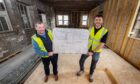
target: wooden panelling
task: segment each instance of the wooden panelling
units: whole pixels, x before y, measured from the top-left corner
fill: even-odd
[[[140,40],[134,40],[134,43],[130,52],[130,53],[127,58],[129,58],[127,59],[131,62],[139,68],[140,68],[139,64],[140,62]]]
[[[109,13],[107,17],[105,16],[103,17],[106,17],[107,21],[106,19],[106,23],[104,20],[104,24],[108,24],[108,26],[107,27],[105,26],[107,28],[108,28],[109,31],[113,31],[111,32],[109,32],[107,44],[109,44],[109,47],[113,49],[113,45],[115,38],[115,34],[113,34],[117,32],[113,32],[117,30],[116,29],[115,27],[117,27],[112,25],[116,25],[118,21],[117,15],[118,16],[116,8],[117,6],[118,1],[116,0],[112,0],[109,7],[110,9],[108,10],[108,14]],[[104,5],[104,7],[105,7],[105,6]],[[111,18],[111,16],[112,16],[112,17]]]
[[[135,0],[136,4],[135,9],[131,9],[133,10],[129,12],[132,13],[130,15],[129,24],[127,24],[127,31],[126,29],[125,34],[121,48],[120,54],[123,55],[124,55],[125,50],[126,48],[124,47],[128,46],[126,44],[128,40],[128,36],[134,25],[134,24],[138,10],[140,6],[140,0]],[[137,1],[137,2],[136,3],[136,1]],[[132,4],[132,3],[131,2],[131,4]],[[129,6],[128,5],[128,7],[129,7]]]
[[[108,37],[107,46],[116,52],[129,61],[134,65],[138,67],[140,62],[139,61],[140,59],[138,55],[136,54],[140,54],[137,52],[135,52],[140,50],[138,46],[140,46],[138,43],[139,41],[135,43],[135,41],[136,41],[138,40],[134,40],[130,38],[131,39],[128,39],[128,35],[131,28],[133,27],[134,23],[133,21],[135,20],[135,16],[137,12],[138,8],[137,10],[139,4],[138,1],[140,0],[133,0],[135,1],[127,0],[114,0],[111,5],[111,8],[113,8],[109,10],[105,10],[107,14],[104,14],[105,20],[107,22],[104,22],[106,28],[107,27],[109,30],[109,35]],[[121,51],[124,46],[125,44],[125,48],[123,53],[121,53]],[[104,9],[107,8],[108,8],[109,5],[106,5],[105,4]],[[107,11],[111,13],[109,15],[107,12]],[[108,3],[111,3],[111,1],[108,1]],[[124,45],[124,42],[127,42],[127,44],[125,43]],[[105,3],[107,4],[107,2]],[[133,44],[134,42],[134,46]],[[134,53],[135,55],[133,55]],[[111,28],[108,28],[109,27]]]
[[[124,54],[124,58],[128,59],[126,58],[128,58],[132,48],[134,41],[134,39],[130,38],[129,37],[127,42],[126,46],[127,44]]]
[[[140,52],[140,40],[128,37],[131,30],[133,28],[137,13],[140,6],[140,0],[110,0],[106,0],[104,4],[103,12],[104,20],[104,25],[109,31],[107,42],[107,46],[118,54],[120,55],[127,60],[140,69]],[[94,14],[98,14],[98,10],[92,9],[94,10]],[[91,22],[93,21],[91,20],[90,20]],[[92,18],[92,13],[91,16]]]
[[[128,33],[127,31],[130,30],[131,27],[130,24],[133,25],[133,23],[131,19],[131,18],[135,19],[134,15],[136,12],[137,4],[138,2],[136,0],[132,2],[133,1],[126,0],[125,4],[126,3],[128,4],[124,5],[124,9],[122,15],[122,19],[121,23],[123,23],[119,26],[122,27],[120,31],[119,35],[117,39],[119,40],[115,42],[117,43],[116,45],[116,47],[118,46],[119,47],[117,48],[116,49],[118,52],[119,53],[121,54],[122,55],[125,53],[121,53],[120,52],[121,52],[122,48],[123,45],[125,40],[128,39]],[[129,6],[132,5],[132,7]],[[126,36],[127,38],[125,38]],[[117,45],[118,43],[119,45],[118,45]]]

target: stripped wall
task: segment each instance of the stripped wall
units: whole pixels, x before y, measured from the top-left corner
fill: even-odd
[[[47,5],[43,3],[38,0],[4,0],[7,12],[8,12],[8,15],[11,23],[12,29],[13,30],[7,31],[0,31],[0,60],[8,56],[10,56],[15,53],[19,51],[21,51],[21,49],[29,45],[30,43],[31,45],[31,37],[34,33],[34,25],[38,20],[39,22],[39,15],[37,9],[38,9],[44,12],[46,15],[47,20],[52,18],[51,14],[52,12],[51,13],[51,8],[47,6]],[[18,10],[18,8],[16,4],[17,2],[25,4],[27,4],[28,6],[32,6],[32,9],[30,10],[32,18],[31,17],[31,22],[33,23],[31,27],[31,28],[26,29],[24,28],[22,19]],[[51,26],[50,24],[49,26]]]

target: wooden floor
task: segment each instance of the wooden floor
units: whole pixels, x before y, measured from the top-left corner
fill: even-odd
[[[25,84],[140,84],[140,71],[135,68],[119,56],[113,52],[109,49],[104,49],[104,52],[101,53],[99,62],[98,62],[94,75],[94,82],[90,83],[89,83],[87,78],[88,78],[89,69],[91,61],[91,57],[88,58],[85,63],[85,74],[84,74],[80,77],[78,77],[75,75],[76,73],[79,69],[79,64],[80,54],[60,54],[59,57],[58,65],[60,66],[58,67],[59,73],[59,81],[54,81],[53,75],[50,75],[49,79],[50,80],[46,83],[43,82],[44,74],[43,67],[42,63],[40,64],[39,65],[29,78],[25,81]],[[52,72],[52,66],[50,66],[51,68],[51,74]]]

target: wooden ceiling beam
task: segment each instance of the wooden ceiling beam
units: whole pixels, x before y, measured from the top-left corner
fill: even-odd
[[[52,7],[56,10],[62,9],[63,10],[71,9],[72,10],[77,9],[75,10],[81,9],[82,10],[83,9],[90,10],[97,6],[98,5],[104,2],[106,0],[39,0],[41,1],[48,5]]]

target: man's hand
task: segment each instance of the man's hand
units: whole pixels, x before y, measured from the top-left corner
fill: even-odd
[[[53,52],[48,52],[48,56],[53,56]]]
[[[95,53],[91,52],[88,52],[87,55],[89,56],[91,56]]]

